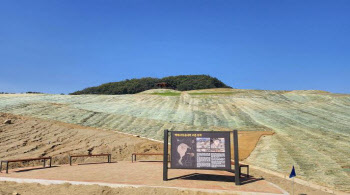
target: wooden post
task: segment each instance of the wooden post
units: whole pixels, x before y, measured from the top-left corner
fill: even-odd
[[[166,130],[168,129],[164,130],[164,142],[163,149],[164,147],[163,160],[163,181],[167,181],[168,179],[168,130]],[[135,160],[136,162],[136,157]]]
[[[9,162],[7,160],[6,170],[7,175],[8,174]]]
[[[238,134],[237,130],[235,130],[233,131],[234,147],[234,153],[235,169],[235,183],[236,185],[240,185],[240,174],[239,161],[238,144]]]

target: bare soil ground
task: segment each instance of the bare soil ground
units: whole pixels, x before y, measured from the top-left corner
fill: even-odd
[[[159,188],[145,187],[135,188],[127,187],[113,188],[105,186],[93,185],[89,186],[83,185],[62,184],[58,185],[46,185],[26,183],[6,182],[0,182],[0,195],[38,195],[44,194],[67,195],[80,195],[84,194],[99,195],[125,194],[144,195],[152,194],[157,195],[165,194],[172,195],[183,194],[194,195],[217,194],[214,193],[195,191],[182,190],[165,188]],[[231,193],[221,193],[224,194],[233,194]]]
[[[27,195],[50,194],[64,195],[69,194],[94,194],[98,195],[107,194],[168,194],[188,194],[192,195],[217,194],[216,190],[212,193],[195,190],[188,190],[165,188],[154,188],[148,187],[132,188],[128,187],[114,188],[104,186],[92,185],[93,186],[79,185],[64,184],[54,185],[44,185],[32,183],[1,182],[0,183],[0,195],[10,195],[18,193],[20,195]],[[281,188],[290,193],[292,193],[292,184],[290,180],[285,179],[263,172],[259,170],[251,169],[251,173],[258,178],[262,178],[267,181],[271,182],[277,185]],[[320,195],[330,195],[330,193],[325,192],[311,188],[307,186],[302,185],[295,183],[294,186],[294,193],[297,194]],[[233,193],[226,193],[229,194],[235,194]]]
[[[153,141],[147,139],[106,130],[99,129],[49,120],[38,119],[29,117],[19,116],[8,114],[0,114],[0,122],[10,118],[13,124],[0,124],[0,159],[17,159],[34,157],[53,156],[53,164],[67,164],[69,161],[69,155],[78,154],[87,154],[87,149],[93,149],[92,153],[112,153],[112,160],[131,160],[131,154],[134,152],[160,152],[163,148],[162,143]],[[73,160],[77,162],[90,162],[97,160],[94,158],[80,158]],[[16,167],[23,166],[22,163],[12,163],[11,167]],[[30,162],[24,164],[24,166],[37,164],[41,162]]]
[[[120,161],[117,163],[103,163],[72,165],[74,166],[62,165],[51,168],[42,169],[41,167],[33,168],[23,168],[11,170],[9,174],[1,173],[0,180],[15,181],[32,182],[38,180],[44,180],[48,182],[56,182],[50,184],[59,184],[58,181],[75,182],[85,182],[80,184],[91,184],[104,183],[100,185],[113,185],[111,187],[120,187],[120,184],[134,187],[138,186],[147,187],[189,189],[200,191],[218,191],[241,192],[268,193],[279,194],[283,194],[282,190],[266,181],[252,177],[248,179],[242,178],[242,185],[238,186],[234,185],[234,173],[226,171],[214,170],[200,170],[178,169],[170,169],[168,173],[169,181],[163,181],[163,166],[162,162],[140,162],[132,163],[129,161]]]

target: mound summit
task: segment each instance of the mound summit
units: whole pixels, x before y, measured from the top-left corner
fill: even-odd
[[[172,76],[161,78],[154,78],[148,77],[137,79],[125,80],[118,82],[112,82],[103,84],[99,86],[93,87],[89,87],[82,90],[71,93],[71,95],[90,94],[107,94],[111,95],[120,94],[133,94],[137,93],[151,89],[162,88],[168,88],[177,90],[182,91],[203,89],[220,88],[232,88],[225,84],[217,78],[206,75],[180,75],[178,76]]]

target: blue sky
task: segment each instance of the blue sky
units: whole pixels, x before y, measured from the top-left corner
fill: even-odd
[[[1,0],[0,8],[0,91],[15,92],[37,91],[49,93],[67,93],[108,82],[144,77],[160,77],[184,74],[208,74],[218,78],[234,88],[253,89],[286,90],[316,89],[339,93],[350,93],[350,1],[346,0],[313,1],[307,0],[272,0],[256,1],[244,0],[240,1],[228,0],[186,0],[160,1],[146,0],[109,0],[97,1],[59,0],[27,1]]]

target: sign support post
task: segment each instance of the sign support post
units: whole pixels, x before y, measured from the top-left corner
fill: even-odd
[[[167,181],[168,179],[168,130],[166,130],[168,129],[164,130],[164,142],[163,149],[164,147],[163,158],[163,181]]]
[[[238,134],[237,130],[234,130],[233,132],[234,150],[234,154],[235,170],[235,183],[236,185],[240,185],[240,174],[239,161],[238,144]]]

